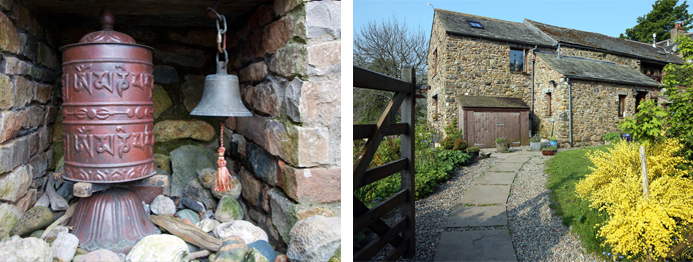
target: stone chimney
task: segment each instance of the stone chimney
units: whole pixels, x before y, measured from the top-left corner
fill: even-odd
[[[684,22],[679,22],[681,23],[676,23],[674,28],[670,30],[670,35],[672,40],[676,38],[677,35],[682,34],[687,32],[683,29],[682,28]]]

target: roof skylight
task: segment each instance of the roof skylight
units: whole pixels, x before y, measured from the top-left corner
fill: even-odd
[[[470,20],[466,21],[469,23],[471,27],[475,28],[484,29],[483,25],[479,22],[473,21],[468,21]]]

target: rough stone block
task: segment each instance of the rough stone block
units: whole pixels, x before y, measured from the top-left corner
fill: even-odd
[[[41,103],[46,103],[51,100],[52,96],[52,86],[44,84],[37,84],[36,86],[36,90],[34,94],[34,96],[32,100]]]
[[[0,73],[11,75],[25,75],[29,74],[31,68],[30,64],[15,57],[4,56],[2,62],[0,62]]]
[[[323,203],[341,201],[341,168],[337,167],[325,168],[317,168],[299,169],[288,165],[279,160],[280,173],[279,182],[279,186],[283,188],[287,195],[293,199],[300,202]]]
[[[256,62],[241,70],[240,72],[239,81],[244,82],[249,81],[254,82],[263,81],[267,75],[267,65],[263,62]]]
[[[309,65],[308,72],[312,74],[323,75],[330,73],[339,73],[341,57],[341,41],[335,41],[331,42],[328,42],[309,45],[307,49],[308,53],[308,63]]]
[[[15,90],[14,107],[17,108],[21,108],[27,105],[31,101],[34,96],[35,91],[36,87],[36,83],[30,81],[23,77],[19,76],[14,76],[13,81],[15,86]]]
[[[263,41],[264,51],[271,54],[275,53],[278,49],[285,45],[292,35],[294,31],[293,20],[290,16],[285,16],[266,27],[265,27],[263,35]]]
[[[271,210],[271,218],[274,225],[277,229],[283,240],[287,243],[290,241],[290,236],[289,234],[292,228],[298,221],[296,213],[296,204],[291,200],[283,193],[279,189],[274,189],[269,191],[269,195]]]
[[[267,5],[263,5],[258,7],[251,16],[248,24],[248,28],[253,31],[256,31],[261,28],[272,20],[273,14],[273,10]]]
[[[289,12],[293,10],[297,7],[302,5],[304,1],[300,0],[275,0],[274,5],[274,13],[278,16],[282,16]]]
[[[306,17],[307,37],[311,39],[332,40],[341,38],[341,1],[315,1],[306,3]]]
[[[255,207],[261,207],[262,181],[259,180],[251,173],[244,167],[242,167],[239,176],[242,185],[242,195],[245,200],[250,204]]]
[[[19,33],[20,45],[20,49],[21,55],[26,56],[29,60],[34,61],[35,61],[37,53],[37,43],[35,39],[32,35],[25,33]]]
[[[41,108],[42,107],[35,105],[37,106],[31,106],[20,112],[24,112],[20,116],[23,121],[22,126],[30,128],[37,127],[43,125],[45,118],[45,109]]]
[[[300,109],[301,97],[301,93],[303,82],[300,78],[295,78],[287,84],[285,94],[285,113],[290,117],[292,121],[297,122],[302,122]]]
[[[26,194],[31,184],[32,175],[32,167],[29,165],[23,165],[16,168],[10,172],[6,174],[0,176],[0,200],[15,202],[21,197]]]
[[[305,45],[301,44],[288,44],[278,50],[271,61],[270,68],[271,71],[286,78],[290,79],[296,76],[306,76],[307,72],[307,51]]]
[[[318,127],[297,127],[296,128],[298,132],[298,148],[296,149],[298,152],[298,167],[310,167],[329,163],[329,144],[328,131],[326,128]]]
[[[270,120],[267,126],[267,148],[270,153],[274,155],[282,157],[286,157],[285,152],[287,150],[293,150],[290,148],[283,148],[287,145],[284,144],[290,139],[287,136],[287,131],[283,123],[275,120]]]
[[[28,189],[26,194],[18,199],[14,204],[22,213],[25,212],[35,204],[38,199],[37,196],[37,189]]]
[[[17,30],[13,24],[8,17],[4,14],[0,12],[0,50],[16,54],[20,52],[20,41],[19,36]]]
[[[33,132],[26,136],[29,136],[29,155],[32,156],[38,152],[40,145],[40,137],[38,132]]]
[[[51,48],[47,45],[44,43],[39,43],[38,47],[38,52],[37,57],[38,63],[44,65],[49,68],[56,70],[59,68],[59,64],[55,54]]]
[[[253,115],[252,117],[240,117],[236,119],[237,123],[237,132],[242,135],[246,138],[251,140],[260,145],[265,145],[265,132],[269,118],[262,117],[257,115]]]
[[[0,73],[0,109],[6,109],[11,108],[14,104],[14,98],[15,88],[13,83],[10,77]]]
[[[30,155],[30,136],[25,136],[17,138],[5,142],[4,144],[0,145],[0,174],[7,172],[12,170],[20,164],[28,162]]]
[[[277,162],[275,158],[270,154],[262,148],[254,143],[247,143],[247,150],[248,158],[247,160],[250,166],[250,171],[257,177],[267,183],[273,186],[277,186]]]
[[[155,83],[166,84],[171,84],[176,83],[180,81],[178,74],[175,68],[171,66],[165,65],[155,65],[154,68],[153,74]]]
[[[208,123],[201,120],[166,120],[157,123],[154,127],[154,131],[157,142],[166,142],[179,139],[192,139],[200,141],[211,141],[215,136],[215,129]]]
[[[313,124],[326,126],[333,122],[333,118],[340,116],[341,104],[341,95],[340,97],[341,83],[338,81],[323,81],[319,82],[304,82],[301,88],[300,109],[301,119],[303,123]],[[319,104],[315,102],[319,100]]]
[[[258,31],[249,36],[246,40],[244,44],[243,51],[243,55],[242,59],[245,61],[253,60],[255,58],[264,56],[263,39],[264,30],[262,31]]]
[[[41,127],[40,127],[37,133],[38,133],[39,141],[38,152],[42,152],[48,149],[50,146],[52,142],[52,130],[46,126],[45,125]]]
[[[32,178],[36,178],[41,177],[46,174],[47,169],[49,164],[52,157],[52,149],[45,151],[38,154],[32,158],[31,159],[29,163],[32,167]]]
[[[265,82],[253,87],[249,88],[248,94],[251,98],[246,100],[252,109],[259,113],[272,116],[276,116],[280,114],[281,100],[278,88],[281,88],[277,86],[272,82],[270,80],[269,82]]]
[[[7,140],[15,137],[21,128],[22,126],[22,120],[18,117],[19,113],[14,111],[0,111],[0,130],[3,130],[0,133],[0,144]]]
[[[203,88],[205,80],[205,76],[201,75],[186,75],[184,78],[184,82],[181,87],[181,91],[184,97],[183,99],[183,103],[185,107],[189,112],[197,106],[201,100]]]

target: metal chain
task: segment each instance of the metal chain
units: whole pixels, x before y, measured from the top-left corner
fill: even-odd
[[[228,61],[228,54],[226,50],[226,39],[227,25],[226,21],[225,16],[220,14],[211,7],[207,9],[218,18],[214,21],[216,22],[217,34],[216,40],[217,42],[217,46],[219,53],[217,56],[217,61],[219,61],[219,55],[224,54],[224,61],[227,65]],[[223,24],[223,27],[219,24]]]

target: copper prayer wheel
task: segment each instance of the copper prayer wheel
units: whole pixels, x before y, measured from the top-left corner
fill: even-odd
[[[64,178],[73,181],[96,183],[115,183],[133,181],[148,177],[154,174],[153,148],[154,144],[153,119],[153,104],[152,100],[153,84],[152,48],[138,43],[130,36],[113,30],[113,14],[106,10],[101,18],[102,30],[90,33],[81,38],[79,43],[67,45],[61,48],[63,56],[62,72],[63,124],[64,155],[65,159]]]

